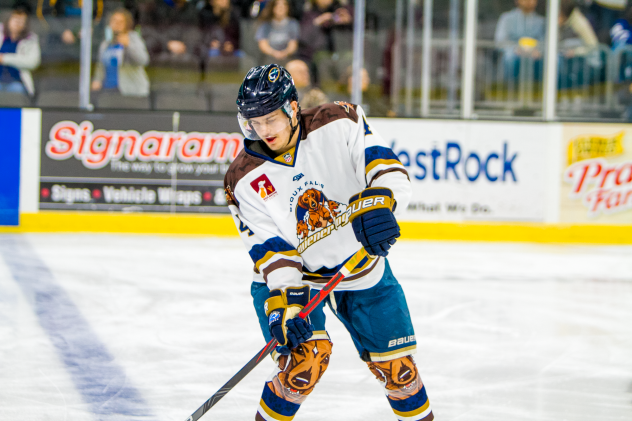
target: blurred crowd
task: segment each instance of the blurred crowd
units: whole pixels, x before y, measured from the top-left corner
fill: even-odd
[[[178,109],[226,111],[234,109],[234,95],[241,75],[251,66],[274,62],[287,66],[294,78],[304,106],[316,105],[329,100],[350,100],[354,1],[347,0],[93,0],[93,63],[91,88],[96,106],[107,108]],[[0,104],[77,107],[81,0],[0,0]],[[559,20],[560,61],[581,60],[597,70],[605,60],[597,46],[601,44],[615,50],[632,43],[632,9],[627,0],[561,0]],[[483,39],[487,28],[504,63],[505,78],[517,78],[520,61],[526,56],[533,62],[536,81],[540,77],[546,28],[542,4],[535,0],[479,0],[480,16],[492,16],[479,23]],[[380,34],[381,45],[377,48],[367,44],[367,61],[362,76],[362,88],[369,113],[376,115],[395,115],[390,108],[394,36],[394,1],[368,0],[367,30]],[[418,2],[414,19],[418,26],[421,22],[422,2]],[[632,81],[631,65],[622,75]],[[632,84],[628,92],[632,96]]]

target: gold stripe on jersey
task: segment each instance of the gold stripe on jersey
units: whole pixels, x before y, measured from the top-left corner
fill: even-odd
[[[262,258],[256,262],[255,266],[258,271],[261,271],[261,266],[263,265],[276,255],[281,254],[279,255],[292,256],[300,256],[297,250],[290,250],[286,251],[280,251],[276,252],[270,251],[266,252],[266,253],[263,258]]]
[[[402,165],[400,161],[396,159],[376,159],[366,166],[365,173],[367,174],[378,165],[390,165],[397,164]]]

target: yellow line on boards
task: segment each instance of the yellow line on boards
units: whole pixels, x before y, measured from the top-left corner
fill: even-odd
[[[214,215],[151,213],[125,213],[46,211],[44,212],[20,215],[20,227],[0,226],[0,233],[120,233],[143,234],[197,235],[211,236],[234,237],[239,234],[231,215]],[[485,241],[506,242],[573,243],[606,244],[632,244],[632,225],[583,225],[528,223],[503,223],[481,222],[452,223],[412,222],[400,222],[403,240]]]
[[[82,232],[105,233],[165,234],[228,236],[236,236],[238,231],[230,215],[212,215],[180,214],[175,216],[167,213],[129,213],[85,212],[47,211],[33,214],[20,214],[20,227],[0,227],[0,233],[7,232],[58,232],[75,233]]]
[[[402,239],[415,239],[461,241],[523,242],[552,243],[622,244],[632,244],[632,225],[583,225],[561,224],[527,223],[501,223],[479,222],[455,223],[435,223],[401,222]]]

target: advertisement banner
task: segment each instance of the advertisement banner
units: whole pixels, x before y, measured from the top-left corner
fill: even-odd
[[[561,177],[560,221],[564,223],[615,224],[632,224],[632,125],[594,124],[564,124],[562,133],[563,139],[563,170]]]
[[[526,221],[541,222],[545,220],[548,151],[555,149],[549,146],[549,126],[542,124],[448,121],[373,119],[369,122],[392,148],[407,169],[413,186],[413,195],[407,211],[399,218],[403,220],[444,221],[448,222],[476,220],[493,221]]]
[[[168,112],[161,113],[121,112],[95,113],[44,111],[42,115],[42,139],[40,193],[40,210],[64,210],[188,212],[227,212],[225,196],[223,192],[223,178],[229,166],[243,147],[243,139],[235,116],[187,115],[178,116]]]

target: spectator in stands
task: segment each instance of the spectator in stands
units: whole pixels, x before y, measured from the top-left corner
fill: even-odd
[[[99,50],[99,60],[97,64],[91,89],[95,91],[106,90],[117,90],[124,96],[139,96],[143,97],[149,95],[149,80],[144,68],[149,62],[149,56],[144,42],[140,35],[133,30],[134,23],[132,14],[126,9],[118,9],[112,15],[109,21],[109,28],[112,30],[105,33],[110,35],[101,44]]]
[[[198,64],[200,60],[202,40],[201,33],[198,24],[198,12],[194,3],[186,0],[154,0],[154,1],[142,4],[141,17],[141,23],[146,44],[152,61],[163,63],[193,63]]]
[[[501,15],[497,24],[495,34],[495,41],[500,44],[507,43],[518,43],[514,50],[517,55],[536,55],[539,57],[540,52],[538,48],[529,48],[532,46],[539,46],[544,42],[546,22],[544,18],[536,13],[537,0],[516,0],[516,8]]]
[[[371,81],[369,73],[365,67],[361,72],[361,81],[362,101],[361,105],[367,115],[378,116],[392,116],[389,102],[385,101],[381,93],[381,88],[376,86],[371,86]],[[338,92],[331,95],[332,99],[337,101],[352,102],[351,98],[353,89],[353,66],[348,66],[340,78],[338,85]]]
[[[610,33],[612,49],[615,51],[627,45],[632,44],[632,5],[626,9],[623,18],[617,20],[610,30]]]
[[[298,60],[289,61],[285,67],[291,75],[299,95],[299,101],[302,107],[306,109],[318,106],[327,103],[328,99],[325,93],[320,89],[313,86],[308,65],[304,61],[296,59]]]
[[[199,24],[203,34],[204,45],[209,57],[240,55],[240,25],[237,11],[231,5],[230,0],[206,0],[204,7],[199,11]]]
[[[505,79],[517,78],[520,66],[520,59],[527,57],[539,61],[533,64],[536,70],[535,77],[539,78],[540,59],[542,55],[543,44],[545,35],[545,19],[536,13],[537,0],[516,0],[516,8],[501,15],[497,24],[494,38],[503,51],[503,59],[505,66]]]
[[[306,47],[311,47],[310,54],[305,55],[311,57],[315,52],[323,50],[333,53],[335,52],[333,33],[334,29],[352,29],[353,18],[351,9],[343,4],[338,0],[311,0],[308,6],[308,10],[304,14],[302,24],[304,28],[304,35],[302,38]]]
[[[258,18],[263,10],[266,6],[269,0],[233,0],[233,4],[238,7],[242,18]],[[289,0],[291,12],[290,16],[301,22],[305,3],[305,0]]]
[[[5,23],[0,23],[0,91],[21,93],[33,96],[35,92],[33,78],[30,72],[39,66],[41,59],[41,52],[38,37],[29,30],[29,6],[22,3],[15,6]]]
[[[559,45],[560,53],[566,58],[582,56],[597,52],[598,41],[594,30],[590,23],[577,6],[574,0],[561,0],[559,15]],[[592,59],[597,61],[597,66],[599,63],[599,56],[593,54]]]
[[[262,23],[255,36],[257,42],[260,50],[264,55],[264,62],[276,62],[280,64],[286,63],[297,51],[300,32],[299,22],[295,19],[290,17],[290,6],[287,0],[269,0],[259,19]]]
[[[618,77],[620,81],[624,82],[623,87],[618,93],[618,97],[620,102],[627,105],[624,115],[625,121],[632,122],[632,85],[630,82],[632,79],[632,54],[628,52],[622,52],[621,68],[615,70],[619,73]],[[624,13],[624,18],[617,20],[610,31],[612,46],[612,50],[616,51],[632,44],[632,6],[629,6]]]
[[[610,40],[609,32],[618,19],[622,18],[625,14],[626,4],[630,4],[628,0],[582,0],[585,6],[583,9],[585,14],[595,29],[599,42],[606,43]]]

